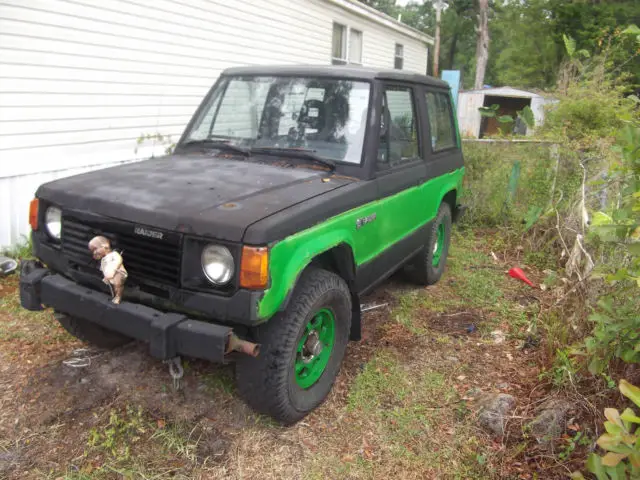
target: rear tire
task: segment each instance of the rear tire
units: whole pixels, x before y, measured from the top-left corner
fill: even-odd
[[[129,343],[131,339],[118,333],[108,330],[87,320],[72,316],[59,312],[54,312],[54,316],[66,331],[75,337],[82,341],[93,345],[100,348],[109,349],[113,349]]]
[[[432,285],[438,282],[444,272],[450,243],[452,224],[451,206],[444,201],[439,208],[438,213],[429,230],[427,241],[425,246],[416,256],[409,265],[409,273],[414,281],[422,285]]]
[[[283,424],[292,424],[300,420],[321,404],[329,393],[339,371],[349,337],[351,318],[351,296],[345,281],[333,272],[311,267],[303,272],[286,310],[277,314],[266,323],[257,327],[253,333],[254,339],[261,344],[261,352],[257,358],[244,356],[236,364],[236,377],[239,393],[246,403],[259,413],[267,414]]]

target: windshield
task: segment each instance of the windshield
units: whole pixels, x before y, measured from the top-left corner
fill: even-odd
[[[230,77],[218,85],[185,138],[185,142],[209,140],[224,140],[234,145],[251,148],[294,148],[312,151],[319,157],[352,164],[360,164],[369,102],[370,84],[366,82],[353,81],[330,78],[275,77],[259,76],[241,77]]]

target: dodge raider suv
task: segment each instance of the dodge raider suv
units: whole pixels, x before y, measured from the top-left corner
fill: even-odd
[[[338,373],[349,340],[359,340],[361,329],[361,297],[398,269],[404,268],[422,285],[434,284],[443,275],[453,223],[461,212],[460,197],[464,168],[460,140],[449,87],[445,82],[419,74],[348,67],[314,66],[263,66],[226,69],[203,100],[170,155],[69,177],[41,185],[29,209],[35,260],[21,266],[21,304],[30,311],[51,307],[62,326],[77,338],[107,349],[135,339],[149,343],[152,356],[166,361],[184,356],[216,362],[234,362],[240,396],[254,409],[288,425],[301,419],[325,400]],[[120,303],[115,302],[88,245],[97,236],[107,240],[122,259],[126,281]]]

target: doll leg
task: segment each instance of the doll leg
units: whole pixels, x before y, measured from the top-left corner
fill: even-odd
[[[121,273],[116,273],[111,283],[113,288],[114,296],[112,300],[113,303],[118,304],[121,302],[122,296],[124,290],[125,278]]]

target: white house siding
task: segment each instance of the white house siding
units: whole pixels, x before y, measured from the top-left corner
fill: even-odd
[[[373,11],[350,0],[0,0],[0,247],[12,244],[28,233],[27,211],[29,201],[40,184],[61,177],[137,159],[161,152],[165,146],[155,142],[145,142],[136,153],[136,139],[143,133],[161,133],[177,140],[194,111],[222,69],[236,65],[259,64],[330,63],[333,21],[360,30],[363,35],[362,57],[364,66],[393,68],[395,42],[404,44],[404,69],[425,73],[427,61],[426,37],[417,35],[387,17],[374,21],[365,17]]]

